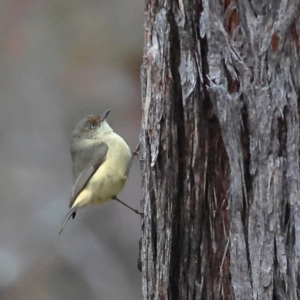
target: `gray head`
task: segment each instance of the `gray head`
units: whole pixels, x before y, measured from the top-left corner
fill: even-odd
[[[78,139],[96,139],[107,133],[112,132],[113,132],[112,128],[110,127],[106,121],[106,117],[107,117],[110,111],[111,110],[107,110],[100,116],[93,115],[89,115],[85,117],[77,123],[73,132],[72,133],[72,138],[77,140]]]

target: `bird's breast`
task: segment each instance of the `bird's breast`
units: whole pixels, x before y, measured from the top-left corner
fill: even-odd
[[[110,199],[114,196],[119,194],[123,188],[125,184],[127,177],[126,173],[128,167],[131,160],[131,153],[130,149],[124,140],[116,134],[106,141],[108,146],[108,150],[105,161],[103,163],[98,169],[89,181],[88,188],[93,191],[93,202],[95,203],[104,202]]]

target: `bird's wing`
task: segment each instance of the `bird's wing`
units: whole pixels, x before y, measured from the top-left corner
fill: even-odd
[[[101,144],[97,146],[91,160],[81,173],[80,173],[75,182],[72,189],[71,198],[69,206],[71,208],[75,201],[77,197],[84,188],[89,180],[97,170],[103,163],[105,161],[108,149],[108,147],[105,143],[101,143]]]

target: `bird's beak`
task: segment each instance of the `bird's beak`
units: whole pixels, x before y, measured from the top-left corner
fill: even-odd
[[[101,116],[101,121],[104,121],[110,112],[109,108],[108,110],[105,111]]]

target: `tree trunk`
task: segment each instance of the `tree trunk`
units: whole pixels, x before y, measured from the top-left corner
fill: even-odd
[[[300,48],[300,12],[298,0],[235,0],[196,0],[162,1],[146,0],[145,38],[144,57],[142,69],[142,101],[143,117],[140,137],[143,179],[143,209],[144,213],[142,246],[143,298],[149,299],[300,299],[300,282],[299,147]]]

